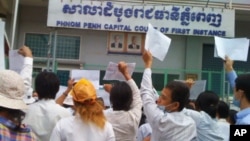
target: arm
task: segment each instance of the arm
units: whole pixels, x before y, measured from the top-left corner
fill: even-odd
[[[224,65],[226,72],[226,76],[228,80],[228,82],[229,82],[232,89],[235,87],[235,80],[237,77],[237,75],[235,71],[234,72],[233,64],[234,62],[227,56],[226,55]]]
[[[157,108],[157,105],[155,101],[154,96],[151,74],[151,68],[153,59],[151,53],[147,51],[146,50],[143,54],[143,58],[145,66],[145,70],[144,71],[142,80],[141,85],[141,90],[140,88],[141,95],[143,102],[143,106],[145,114],[150,124],[150,125],[154,126],[152,125],[159,126],[155,124],[164,114],[164,112]]]
[[[129,73],[127,68],[127,64],[124,62],[119,62],[118,67],[119,70],[123,75],[127,81],[127,83],[130,87],[132,91],[133,97],[133,101],[131,106],[131,110],[129,111],[132,111],[136,116],[138,120],[138,125],[141,117],[142,100],[141,102],[140,92],[139,89]]]
[[[32,84],[32,80],[33,64],[33,57],[32,52],[29,47],[25,46],[21,47],[18,51],[18,53],[22,55],[23,57],[24,55],[24,63],[21,71],[20,74],[24,81],[25,87],[25,94],[24,99],[25,103],[29,104],[34,102],[36,100],[32,97],[33,91]]]
[[[65,100],[72,88],[73,87],[74,79],[69,79],[67,83],[68,83],[68,86],[65,92],[63,92],[63,94],[59,97],[56,99],[56,103],[60,105],[63,105],[64,100]]]

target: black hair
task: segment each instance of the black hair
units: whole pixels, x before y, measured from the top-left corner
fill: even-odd
[[[243,91],[244,91],[244,93],[248,101],[250,102],[250,82],[249,84],[250,78],[250,73],[246,73],[248,74],[242,74],[237,77],[235,81],[235,87],[237,92],[239,89]]]
[[[112,88],[110,92],[110,101],[112,105],[113,110],[122,110],[126,111],[130,110],[133,99],[132,95],[132,91],[129,85],[125,82],[116,82]]]
[[[234,125],[236,122],[236,117],[235,117],[238,111],[231,109],[229,111],[228,122],[229,120],[230,124]]]
[[[16,125],[13,129],[15,131],[22,131],[22,126],[21,128],[22,122],[25,116],[25,112],[21,111],[23,110],[16,109],[12,109],[4,107],[1,107],[0,105],[0,112],[6,112],[14,121]]]
[[[180,111],[187,105],[189,98],[189,89],[186,84],[182,83],[184,82],[173,81],[169,83],[164,87],[169,89],[171,90],[171,94],[172,102],[179,102],[179,106],[178,111]]]
[[[229,105],[225,102],[221,100],[220,100],[217,107],[217,113],[219,117],[219,118],[223,118],[226,119],[229,115]]]
[[[217,107],[217,106],[219,102],[219,96],[215,93],[212,91],[205,91],[201,93],[200,94],[196,100],[195,106],[196,104],[196,109],[199,111],[203,111],[207,113],[211,118],[215,118],[216,117]]]
[[[139,124],[139,126],[137,127],[139,127],[144,124],[146,123],[146,115],[144,113],[143,107],[140,109],[142,110],[141,117]]]
[[[46,72],[40,72],[37,76],[35,80],[35,91],[37,92],[39,100],[40,99],[55,99],[56,93],[58,92],[60,83],[59,79],[55,73],[51,72]]]

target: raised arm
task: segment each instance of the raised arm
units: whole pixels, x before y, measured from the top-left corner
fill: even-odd
[[[138,118],[138,123],[139,125],[139,121],[141,116],[142,101],[140,96],[140,92],[138,87],[135,82],[132,78],[130,74],[129,73],[127,66],[128,65],[124,62],[119,62],[118,67],[119,71],[123,74],[124,77],[127,81],[127,83],[130,87],[132,91],[133,97],[133,101],[131,106],[131,110],[130,111],[134,113]]]
[[[141,95],[143,102],[143,106],[145,114],[151,126],[159,126],[153,123],[159,121],[155,118],[161,119],[162,115],[164,115],[164,112],[159,109],[155,101],[153,88],[151,74],[152,74],[151,69],[153,58],[150,52],[146,51],[144,51],[142,58],[143,58],[145,69],[144,71],[140,89]]]
[[[66,91],[64,91],[62,95],[56,99],[56,103],[60,105],[63,105],[64,100],[65,100],[72,88],[74,83],[74,79],[69,79],[67,83],[68,86],[67,87]]]
[[[233,63],[234,63],[233,60],[231,60],[227,55],[225,58],[224,65],[226,73],[226,75],[228,82],[229,82],[232,89],[235,87],[235,80],[237,77],[237,75],[235,71],[234,72]]]
[[[25,87],[25,94],[24,99],[25,103],[29,104],[34,102],[36,100],[32,97],[33,91],[32,84],[32,80],[33,64],[33,57],[32,52],[29,47],[25,46],[24,46],[20,48],[19,47],[18,53],[23,56],[24,56],[24,63],[21,71],[20,74],[22,77],[24,81]]]

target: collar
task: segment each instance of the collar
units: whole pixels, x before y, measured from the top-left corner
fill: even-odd
[[[0,117],[0,124],[2,124],[8,128],[12,130],[16,130],[17,126],[17,125],[10,120],[6,118],[2,117]],[[24,132],[30,132],[30,129],[26,127],[21,127],[19,130],[19,131]]]

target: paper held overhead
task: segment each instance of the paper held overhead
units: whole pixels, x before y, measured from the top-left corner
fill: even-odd
[[[118,64],[113,62],[109,62],[109,63],[105,72],[105,74],[103,80],[114,80],[125,81],[125,79],[121,72],[120,72],[118,68]],[[132,76],[133,73],[135,68],[136,63],[127,63],[128,70],[131,76]]]
[[[76,81],[78,81],[82,78],[85,78],[92,82],[95,88],[95,89],[99,89],[100,81],[99,83],[100,79],[100,70],[71,70],[70,73],[70,77]]]
[[[194,82],[190,89],[190,95],[189,99],[194,100],[196,100],[200,93],[205,91],[206,87],[206,80],[198,80],[194,81]],[[185,80],[176,80],[174,81],[179,81],[185,83],[187,83],[187,81]]]
[[[214,57],[219,57],[225,60],[225,56],[228,56],[231,60],[246,61],[247,61],[249,46],[249,39],[245,38],[232,38],[230,39],[218,37],[215,36],[214,38],[215,42]]]
[[[163,61],[167,53],[171,43],[171,39],[159,31],[157,30],[149,23],[148,26],[148,30],[146,34],[145,47],[145,49],[151,52],[152,56],[153,56],[161,61]]]

